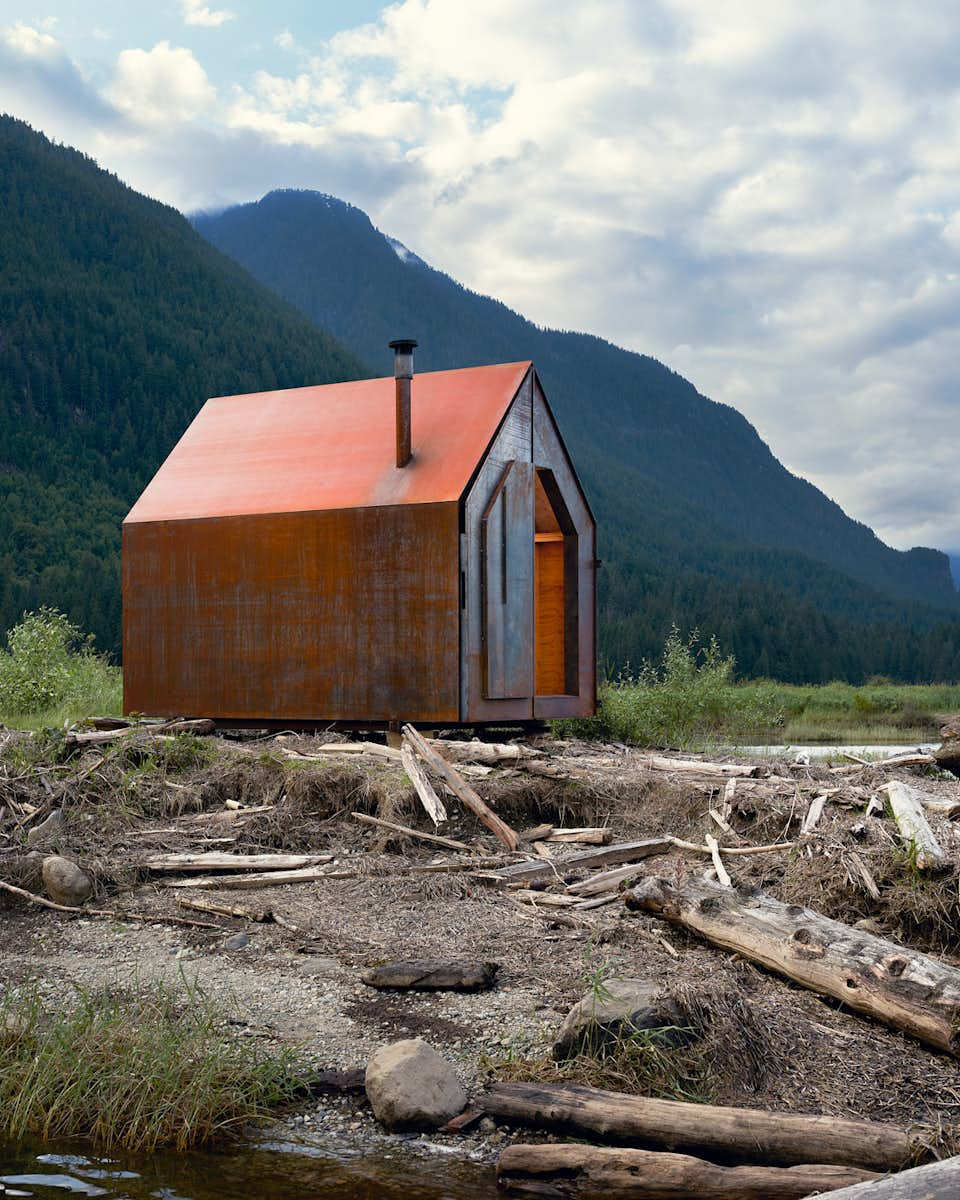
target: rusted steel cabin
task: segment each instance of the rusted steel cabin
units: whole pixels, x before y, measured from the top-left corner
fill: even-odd
[[[130,512],[123,525],[124,710],[211,717],[226,722],[375,725],[407,721],[430,725],[518,722],[592,714],[595,709],[595,523],[531,362],[427,373],[412,380],[412,341],[397,342],[395,377],[209,399]]]

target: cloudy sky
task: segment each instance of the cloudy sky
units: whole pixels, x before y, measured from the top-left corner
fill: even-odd
[[[787,466],[810,479],[892,544],[960,549],[960,6],[944,0],[419,0],[390,4],[325,0],[157,0],[153,3],[0,0],[0,108],[87,152],[130,184],[184,210],[253,199],[278,186],[329,191],[364,208],[377,225],[465,284],[500,298],[541,324],[592,332],[662,359],[711,396],[740,408]]]

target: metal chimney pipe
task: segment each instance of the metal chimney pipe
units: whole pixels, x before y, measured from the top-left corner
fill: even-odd
[[[411,458],[411,383],[413,376],[413,351],[418,343],[410,339],[397,339],[390,342],[389,347],[395,351],[396,427],[396,464],[398,468],[406,467]]]

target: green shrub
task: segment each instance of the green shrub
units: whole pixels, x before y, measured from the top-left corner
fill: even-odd
[[[696,630],[684,641],[675,626],[667,638],[659,664],[644,664],[635,675],[626,671],[600,687],[600,709],[597,717],[586,721],[556,722],[557,732],[657,747],[688,748],[722,738],[733,739],[767,730],[782,722],[783,716],[772,687],[737,685],[733,680],[735,662],[731,656],[724,657],[715,638],[701,646]]]
[[[21,622],[7,633],[7,651],[0,651],[0,713],[17,717],[50,713],[53,722],[56,717],[117,712],[121,704],[121,672],[93,650],[91,638],[82,639],[80,630],[62,612],[43,606],[37,612],[25,613]]]

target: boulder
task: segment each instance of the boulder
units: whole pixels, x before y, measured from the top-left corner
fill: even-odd
[[[687,1027],[678,1003],[660,987],[642,979],[630,978],[611,978],[603,981],[601,985],[588,991],[565,1017],[553,1049],[554,1056],[557,1060],[572,1057],[581,1052],[594,1053],[602,1044],[645,1031],[659,1030],[662,1044],[677,1046],[692,1040],[692,1033]]]
[[[42,875],[44,887],[49,898],[56,903],[74,907],[82,905],[91,895],[93,891],[92,880],[81,868],[69,860],[57,855],[52,855],[43,860]]]
[[[390,1130],[434,1130],[445,1124],[466,1107],[467,1095],[452,1067],[421,1039],[407,1039],[380,1048],[370,1059],[365,1072],[365,1089],[375,1117]]]
[[[943,744],[933,753],[937,763],[942,769],[949,771],[955,775],[960,776],[960,717],[952,717],[944,724],[940,731]]]

